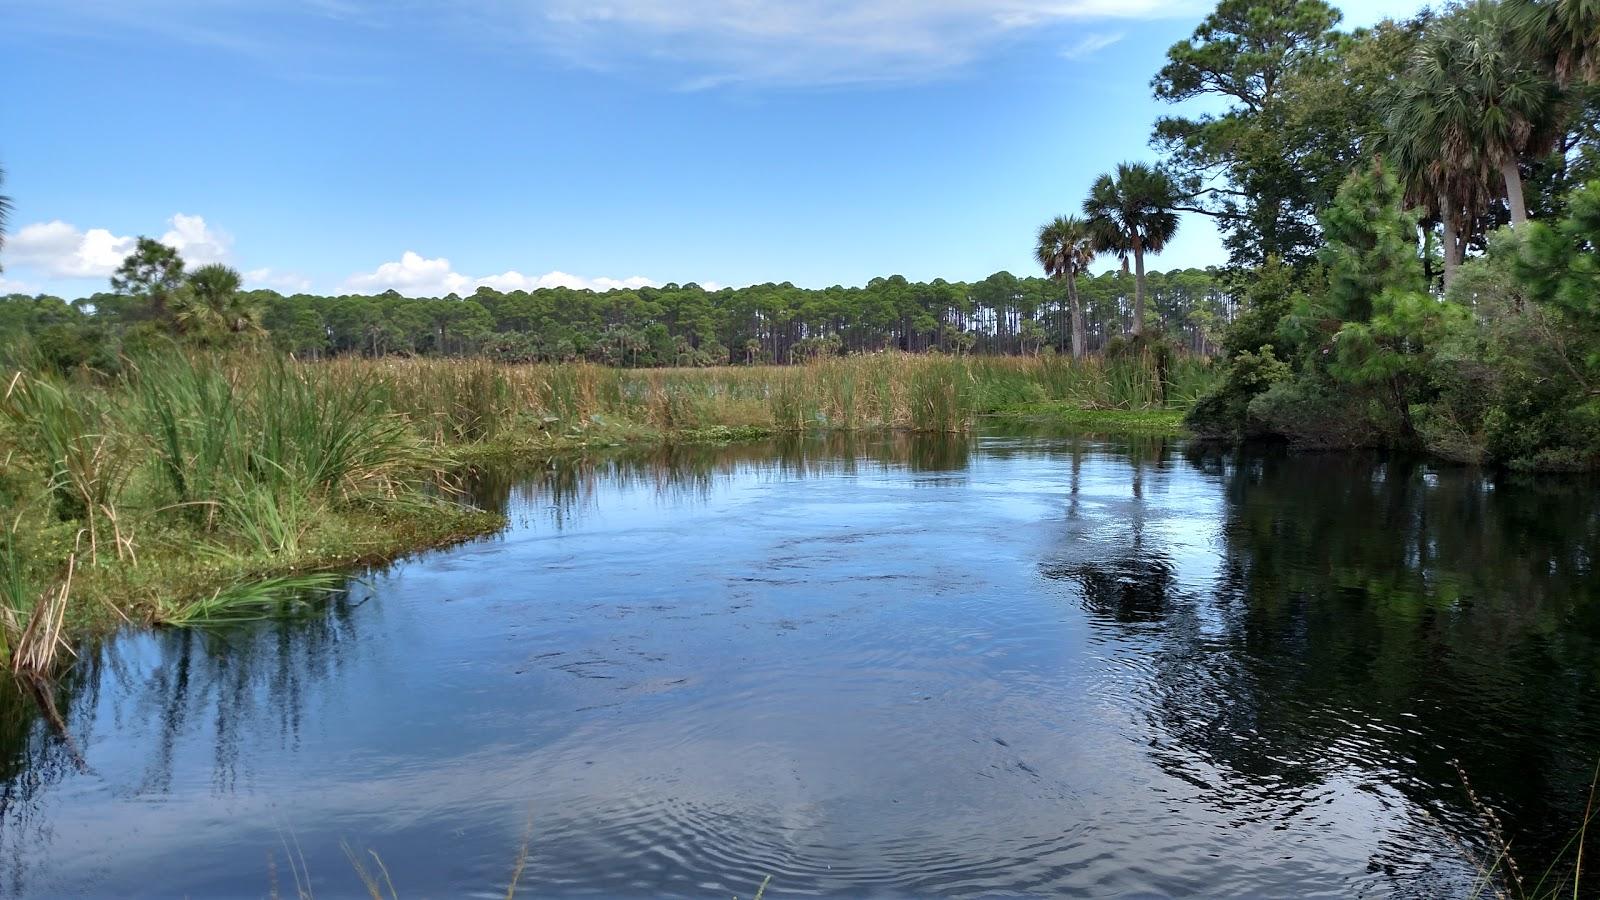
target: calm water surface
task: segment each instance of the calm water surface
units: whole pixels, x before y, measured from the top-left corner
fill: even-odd
[[[344,849],[378,852],[403,897],[502,896],[525,833],[532,835],[521,897],[747,896],[770,873],[770,896],[1472,896],[1483,833],[1451,760],[1503,817],[1529,869],[1550,858],[1577,828],[1600,747],[1600,497],[1591,481],[1494,478],[1474,471],[1365,457],[1203,452],[1170,442],[991,435],[977,438],[830,439],[545,467],[480,479],[474,490],[512,516],[505,534],[373,572],[307,619],[219,631],[128,635],[88,650],[54,695],[62,730],[26,696],[0,697],[0,893],[22,897],[291,896],[302,864],[318,899],[362,894]]]

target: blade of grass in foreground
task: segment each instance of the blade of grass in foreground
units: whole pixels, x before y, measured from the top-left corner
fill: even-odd
[[[158,624],[179,627],[210,627],[254,621],[297,612],[342,590],[347,577],[329,572],[278,577],[238,583],[219,590],[205,598],[164,608],[157,617]]]

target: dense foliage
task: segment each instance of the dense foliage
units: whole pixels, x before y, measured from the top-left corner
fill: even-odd
[[[1233,257],[1224,277],[1237,312],[1222,336],[1226,374],[1189,415],[1192,429],[1215,438],[1273,434],[1310,447],[1418,447],[1452,459],[1545,469],[1600,467],[1600,90],[1595,61],[1600,38],[1600,6],[1566,0],[1470,0],[1416,18],[1346,33],[1336,31],[1339,15],[1320,0],[1224,0],[1189,40],[1174,46],[1154,88],[1163,99],[1222,98],[1226,110],[1194,119],[1162,119],[1155,132],[1169,169],[1191,198],[1174,204],[1218,217]]]
[[[999,273],[977,283],[913,283],[901,277],[875,279],[866,286],[809,290],[782,283],[711,291],[692,284],[599,293],[561,288],[504,293],[483,287],[467,298],[411,299],[392,291],[378,296],[283,296],[271,291],[242,291],[226,268],[206,265],[185,275],[174,250],[147,238],[114,279],[115,290],[72,302],[49,296],[0,296],[0,345],[26,334],[44,359],[60,369],[86,365],[106,371],[116,368],[119,356],[169,332],[206,347],[262,340],[304,358],[338,355],[484,356],[513,362],[582,360],[629,367],[800,362],[814,358],[888,349],[989,354],[1028,354],[1071,348],[1074,337],[1071,296],[1081,304],[1085,349],[1102,350],[1131,328],[1136,280],[1113,272],[1076,283]],[[1228,299],[1216,271],[1186,270],[1147,275],[1148,314],[1165,322],[1170,339],[1197,353],[1210,352],[1229,314]]]

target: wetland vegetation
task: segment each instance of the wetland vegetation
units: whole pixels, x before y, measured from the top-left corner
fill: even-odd
[[[630,371],[591,364],[508,365],[485,360],[365,359],[301,362],[265,353],[205,353],[173,346],[163,353],[123,360],[114,375],[80,368],[61,375],[40,364],[10,370],[0,405],[0,496],[9,512],[1,534],[7,658],[15,667],[44,670],[63,633],[124,620],[176,625],[258,613],[287,587],[317,584],[271,580],[344,568],[498,529],[504,521],[459,500],[454,487],[464,466],[504,457],[532,458],[633,444],[719,442],[810,430],[966,431],[978,415],[1007,409],[1014,415],[1105,410],[1113,416],[1174,416],[1208,387],[1211,369],[1203,358],[1070,361],[1059,357],[992,358],[886,353],[816,361],[802,366]]]
[[[250,291],[227,265],[187,266],[175,246],[142,237],[100,294],[0,296],[0,662],[22,677],[0,706],[7,793],[0,816],[44,854],[52,838],[28,804],[86,767],[101,698],[119,723],[159,707],[152,764],[129,795],[179,793],[173,820],[192,829],[203,805],[171,788],[195,716],[217,735],[213,781],[229,797],[241,745],[267,770],[299,726],[248,715],[255,690],[289,711],[310,691],[337,695],[321,721],[356,715],[332,662],[434,695],[416,756],[448,766],[481,833],[504,838],[502,796],[472,779],[514,768],[551,813],[550,857],[517,862],[545,885],[723,889],[736,858],[810,891],[998,892],[1064,885],[1078,869],[1126,891],[1571,897],[1599,889],[1583,854],[1595,807],[1597,609],[1594,469],[1600,469],[1600,5],[1579,0],[1470,0],[1353,30],[1322,0],[1222,0],[1152,78],[1156,99],[1213,108],[1155,122],[1156,162],[1129,161],[1094,179],[1081,203],[1041,226],[1031,246],[1043,278],[1001,272],[972,283],[878,278],[858,287],[660,285],[595,292],[556,287],[423,298]],[[387,570],[419,581],[393,630],[353,597],[347,573],[454,545]],[[1216,220],[1230,256],[1224,267],[1156,272],[1186,213]],[[437,684],[341,648],[383,655],[352,622],[433,662]],[[453,794],[394,829],[423,858],[439,838],[423,814],[460,802]],[[354,792],[392,759],[321,773],[329,786]],[[88,838],[95,812],[67,795],[53,811]],[[449,744],[459,702],[474,703],[473,748]],[[1038,423],[1119,434],[1112,442],[1025,433]],[[318,735],[330,759],[386,730],[365,733]],[[579,492],[628,518],[587,528]],[[539,719],[503,698],[530,672]],[[440,595],[467,608],[460,631],[429,601]],[[414,874],[432,889],[464,885],[439,867]],[[507,650],[506,621],[529,625],[531,646]],[[683,766],[664,774],[649,762],[666,745]],[[1140,842],[1159,829],[1180,835],[1174,851]],[[816,743],[819,735],[854,750],[843,764]],[[213,872],[184,871],[188,886],[216,887]],[[98,641],[120,623],[162,627]],[[628,860],[611,872],[591,837]],[[920,803],[930,778],[945,786],[939,804]],[[762,667],[736,656],[752,634]],[[384,710],[412,697],[374,691]],[[1304,855],[1273,866],[1287,840]],[[233,850],[264,834],[240,826]]]

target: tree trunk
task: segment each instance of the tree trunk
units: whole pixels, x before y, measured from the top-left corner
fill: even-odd
[[[1422,255],[1424,271],[1425,284],[1431,292],[1433,281],[1433,271],[1432,248],[1433,235],[1431,225],[1426,223],[1422,229]]]
[[[1072,354],[1075,359],[1082,359],[1086,354],[1086,341],[1084,317],[1076,285],[1076,274],[1068,276],[1068,291],[1072,319],[1071,328]]]
[[[1443,283],[1447,292],[1455,279],[1457,268],[1461,258],[1455,211],[1449,197],[1441,195],[1441,217],[1443,225],[1443,262],[1444,268]]]
[[[1137,337],[1144,333],[1144,321],[1146,290],[1144,259],[1144,250],[1141,241],[1136,240],[1133,247],[1135,266],[1136,287],[1135,294],[1135,304],[1132,328],[1133,335]]]
[[[1528,218],[1519,166],[1516,158],[1508,159],[1503,165],[1502,168],[1513,227],[1525,224]]]

